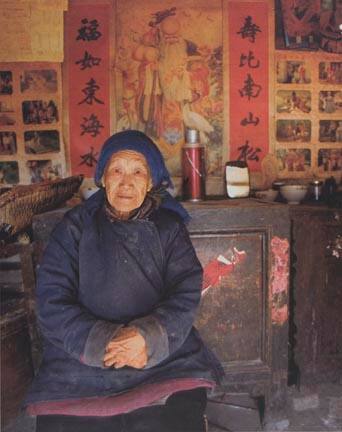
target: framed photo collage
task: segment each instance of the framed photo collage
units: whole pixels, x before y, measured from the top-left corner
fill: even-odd
[[[342,62],[328,56],[320,57],[306,53],[278,53],[276,55],[275,92],[275,152],[278,162],[279,173],[281,177],[307,177],[311,176],[326,177],[342,171]]]

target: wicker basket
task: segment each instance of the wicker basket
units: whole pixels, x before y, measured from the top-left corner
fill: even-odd
[[[32,223],[32,217],[36,214],[44,212],[56,208],[67,200],[71,198],[75,192],[79,189],[83,179],[83,175],[79,175],[56,180],[43,182],[36,184],[24,186],[16,186],[0,195],[0,240],[6,240],[22,231]]]

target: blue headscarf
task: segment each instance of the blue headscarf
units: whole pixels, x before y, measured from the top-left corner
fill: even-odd
[[[154,189],[158,190],[162,188],[162,198],[161,207],[166,208],[175,212],[182,218],[185,223],[191,219],[188,213],[181,204],[172,197],[165,189],[173,186],[169,173],[167,169],[162,155],[160,151],[153,141],[141,131],[133,130],[125,130],[117,133],[108,138],[103,145],[96,168],[94,180],[97,186],[102,187],[101,180],[103,176],[106,165],[114,153],[125,150],[129,150],[137,152],[144,156],[149,167]]]

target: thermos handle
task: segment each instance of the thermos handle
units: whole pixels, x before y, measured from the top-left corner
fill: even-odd
[[[190,158],[187,152],[184,153],[186,153],[186,157],[191,166],[196,173],[201,177],[203,176],[196,167],[193,162]]]

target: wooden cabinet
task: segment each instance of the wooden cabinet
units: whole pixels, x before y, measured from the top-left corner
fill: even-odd
[[[226,372],[224,387],[231,392],[246,391],[255,396],[265,395],[268,406],[281,405],[284,401],[287,379],[288,357],[288,292],[290,253],[290,226],[288,206],[272,203],[264,204],[252,199],[206,201],[201,203],[185,204],[192,217],[189,228],[194,246],[204,269],[204,281],[200,311],[197,320],[197,325],[203,338],[221,361]]]
[[[223,364],[226,374],[222,387],[230,392],[247,392],[254,396],[265,396],[267,407],[281,406],[285,401],[288,376],[288,364],[290,360],[290,379],[299,370],[304,383],[314,380],[340,377],[342,370],[342,264],[342,211],[325,207],[295,206],[273,203],[261,203],[252,199],[208,201],[184,204],[193,218],[188,226],[194,246],[204,269],[204,279],[201,304],[196,323],[202,336]],[[35,252],[41,252],[53,227],[64,216],[65,208],[36,216],[34,222]],[[18,324],[20,347],[25,348],[28,340],[26,323]],[[7,330],[2,333],[3,338],[7,337]],[[290,357],[287,353],[290,341]]]
[[[265,396],[268,405],[283,405],[287,380],[288,354],[288,298],[290,225],[287,206],[280,204],[264,204],[251,199],[233,200],[205,201],[201,203],[184,203],[193,218],[188,227],[198,256],[204,268],[204,282],[200,309],[196,324],[202,336],[221,361],[227,373],[222,386],[230,392],[247,392],[255,396]],[[33,225],[37,251],[45,244],[52,228],[63,215],[63,209],[36,216]]]
[[[332,380],[340,378],[342,374],[342,233],[342,210],[320,207],[298,206],[291,208],[293,247],[293,275],[291,287],[293,299],[293,320],[291,324],[290,341],[293,348],[294,364],[298,368],[290,369],[290,373],[297,372],[296,380],[306,383],[323,380]]]

